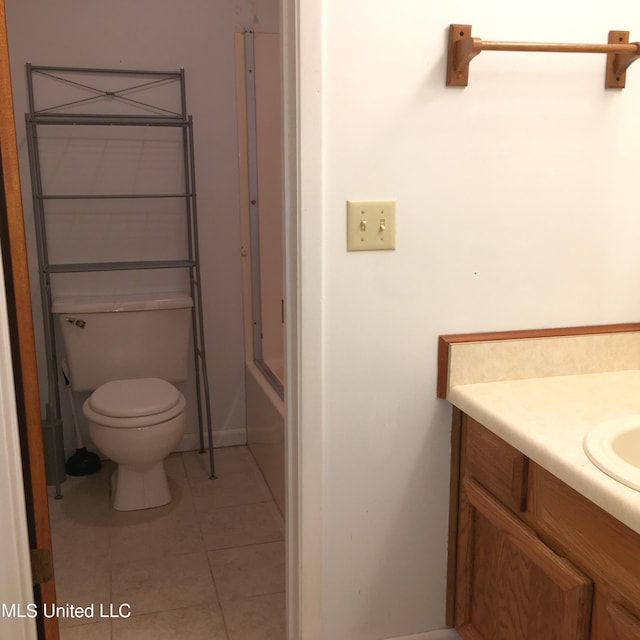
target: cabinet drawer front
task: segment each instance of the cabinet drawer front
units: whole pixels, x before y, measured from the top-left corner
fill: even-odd
[[[463,450],[464,472],[472,475],[499,500],[510,508],[516,511],[526,511],[528,458],[470,417],[464,416],[462,444]]]
[[[473,479],[465,478],[461,492],[458,549],[456,608],[456,626],[464,637],[488,640],[586,640],[589,636],[592,589],[592,582],[566,560],[556,555],[527,527],[512,513],[501,505]]]

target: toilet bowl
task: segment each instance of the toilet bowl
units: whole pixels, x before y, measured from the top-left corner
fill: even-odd
[[[112,477],[112,502],[114,510],[125,511],[153,508],[169,503],[171,496],[165,472],[163,460],[178,444],[186,428],[185,398],[174,385],[160,378],[138,378],[110,381],[98,387],[85,402],[82,409],[88,423],[90,437],[99,451],[118,465]]]

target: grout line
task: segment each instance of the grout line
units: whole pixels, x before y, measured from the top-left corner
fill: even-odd
[[[215,578],[213,574],[213,568],[212,568],[208,553],[209,552],[205,551],[205,555],[207,559],[207,563],[209,567],[209,571],[213,584],[215,594],[217,602],[222,618],[225,632],[227,640],[231,640],[229,630],[225,613],[220,596]]]
[[[282,537],[276,539],[270,540],[266,540],[259,542],[252,542],[243,544],[239,544],[230,546],[220,547],[205,549],[206,553],[212,552],[225,551],[232,549],[243,549],[247,547],[257,546],[267,544],[271,544],[280,542],[284,542],[284,535],[280,536]]]

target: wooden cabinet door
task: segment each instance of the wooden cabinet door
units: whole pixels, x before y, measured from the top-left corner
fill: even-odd
[[[495,499],[473,479],[466,477],[461,482],[456,589],[455,626],[463,638],[471,640],[588,640],[590,632],[592,591],[592,582],[566,560],[556,555],[527,527]]]

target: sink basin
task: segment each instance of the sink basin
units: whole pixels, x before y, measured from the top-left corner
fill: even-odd
[[[640,491],[640,415],[633,415],[601,423],[586,435],[583,442],[584,450],[591,461],[606,474],[629,487]]]

